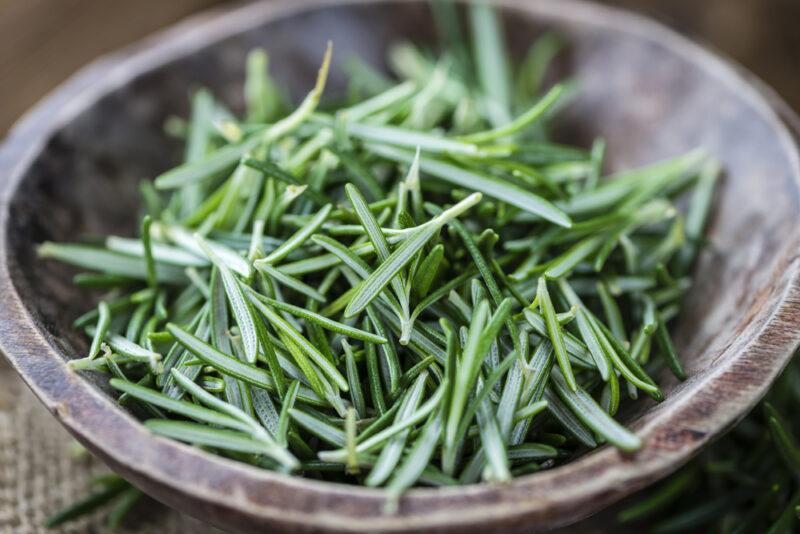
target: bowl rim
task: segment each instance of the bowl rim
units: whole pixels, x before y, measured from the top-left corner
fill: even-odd
[[[771,315],[749,324],[738,340],[722,352],[731,355],[701,382],[687,384],[667,410],[662,410],[634,430],[648,445],[636,456],[625,456],[606,446],[564,466],[516,479],[504,488],[482,484],[454,488],[414,489],[402,498],[400,512],[388,517],[379,512],[385,497],[383,490],[318,481],[273,473],[212,455],[176,441],[152,436],[141,423],[93,385],[68,369],[61,351],[37,325],[16,290],[9,264],[8,234],[9,207],[22,178],[54,133],[110,92],[158,67],[251,28],[306,10],[341,5],[395,2],[399,0],[303,0],[280,0],[205,11],[122,50],[95,61],[58,87],[15,124],[0,148],[0,167],[7,174],[0,184],[0,350],[41,401],[73,435],[114,468],[170,505],[224,526],[232,522],[221,514],[235,514],[234,525],[251,520],[288,528],[310,528],[329,531],[409,531],[419,528],[455,529],[496,526],[504,522],[537,521],[536,528],[564,525],[585,517],[677,468],[754,406],[787,363],[800,340],[800,256],[787,253],[774,277],[782,291],[775,299]],[[736,89],[769,122],[780,137],[800,185],[800,157],[793,136],[768,101],[785,106],[775,95],[764,96],[752,83],[752,75],[661,24],[636,13],[578,0],[495,0],[491,3],[537,18],[629,34],[658,43]],[[255,487],[302,495],[278,506],[230,492]],[[725,395],[715,399],[715,416],[699,420],[688,399],[723,391]],[[166,457],[194,468],[194,472],[166,472],[159,460]],[[740,367],[748,366],[748,387],[743,387]],[[524,493],[525,499],[508,499],[509,492]],[[785,249],[800,250],[797,238]]]

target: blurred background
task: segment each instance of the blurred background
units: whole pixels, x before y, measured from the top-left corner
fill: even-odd
[[[186,16],[206,8],[230,2],[221,0],[0,0],[0,135],[6,132],[15,120],[46,93],[76,70],[98,56],[137,40]],[[800,110],[800,0],[604,0],[604,3],[630,8],[649,15],[743,64],[777,90],[795,110]]]

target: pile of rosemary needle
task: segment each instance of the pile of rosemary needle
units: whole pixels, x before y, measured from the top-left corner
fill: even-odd
[[[167,133],[185,140],[184,162],[141,186],[146,210],[137,238],[109,236],[104,245],[42,243],[38,254],[93,271],[76,275],[75,283],[101,291],[98,306],[74,322],[92,340],[86,356],[69,362],[75,370],[108,372],[120,403],[142,415],[150,431],[267,469],[320,479],[386,487],[390,508],[407,488],[504,481],[564,462],[580,451],[606,443],[628,452],[642,447],[639,439],[614,420],[621,403],[644,394],[660,402],[663,393],[651,376],[662,365],[685,377],[667,328],[690,284],[687,275],[700,245],[718,169],[700,150],[604,178],[604,143],[599,139],[589,150],[548,141],[548,125],[575,92],[570,84],[548,84],[548,66],[562,42],[551,34],[537,40],[519,67],[511,67],[498,17],[485,4],[469,7],[463,29],[451,5],[433,5],[446,47],[439,58],[413,44],[397,44],[387,58],[399,82],[354,59],[346,65],[352,84],[336,104],[320,105],[333,52],[329,45],[313,89],[294,109],[268,71],[266,53],[257,49],[248,56],[244,116],[240,120],[205,89],[194,92],[190,119],[170,119]]]

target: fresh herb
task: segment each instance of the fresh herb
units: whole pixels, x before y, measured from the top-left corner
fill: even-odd
[[[100,273],[80,275],[79,284],[106,290],[102,303],[75,323],[93,339],[87,356],[70,362],[74,369],[109,372],[122,402],[146,415],[149,430],[261,468],[335,481],[386,487],[389,511],[412,485],[498,482],[563,463],[586,448],[608,443],[626,453],[642,447],[641,440],[613,419],[620,405],[643,392],[660,401],[663,396],[653,376],[663,367],[682,379],[686,374],[667,326],[689,284],[687,275],[698,250],[719,169],[698,151],[643,168],[602,178],[605,144],[599,139],[589,150],[552,143],[546,136],[551,119],[572,95],[570,83],[542,88],[547,63],[557,51],[551,34],[534,45],[516,81],[505,50],[501,19],[483,3],[469,9],[472,47],[454,20],[439,21],[454,56],[436,63],[427,52],[406,44],[392,51],[389,58],[400,80],[393,86],[364,69],[354,70],[350,95],[362,95],[333,110],[320,104],[333,50],[327,48],[314,89],[290,112],[260,50],[249,55],[245,88],[246,118],[238,120],[205,89],[196,93],[186,136],[186,160],[144,188],[148,209],[138,240],[109,236],[104,245],[43,243],[39,255]],[[772,431],[788,463],[800,463],[789,434],[775,421]],[[678,195],[696,185],[686,219],[675,206]],[[99,502],[124,491],[113,487],[92,500]]]

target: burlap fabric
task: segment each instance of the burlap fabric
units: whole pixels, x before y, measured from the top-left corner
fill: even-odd
[[[48,516],[91,491],[92,476],[109,472],[100,462],[86,455],[75,454],[75,442],[23,384],[0,355],[0,533],[111,533],[105,524],[105,515],[100,512],[55,530],[46,530],[42,525]],[[191,518],[179,514],[151,500],[143,499],[132,512],[124,527],[114,531],[118,534],[148,533],[171,534],[201,534],[219,532]]]
[[[91,480],[94,476],[111,472],[100,462],[87,455],[75,456],[76,443],[19,379],[0,353],[0,534],[46,534],[224,534],[219,530],[178,513],[155,501],[144,499],[132,510],[123,527],[113,531],[107,527],[105,514],[101,511],[54,530],[47,530],[42,526],[49,515],[91,492]],[[597,534],[613,531],[618,534],[636,531],[616,523],[614,518],[619,508],[613,507],[587,520],[553,532],[553,534]]]

